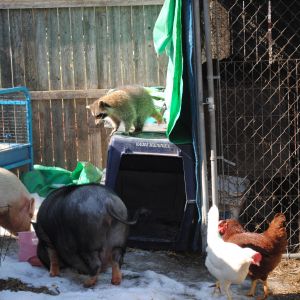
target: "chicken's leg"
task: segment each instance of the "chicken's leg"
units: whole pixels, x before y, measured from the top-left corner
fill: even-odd
[[[251,287],[248,293],[247,292],[247,296],[252,297],[254,297],[257,284],[257,280],[252,280]]]
[[[216,281],[215,287],[213,293],[214,295],[218,289],[219,294],[220,292],[221,294],[220,282],[218,281]]]
[[[264,295],[262,296],[257,298],[257,300],[262,300],[267,299],[269,293],[267,292],[269,291],[268,287],[267,280],[265,280],[263,281],[263,285]]]
[[[227,300],[232,300],[232,296],[230,290],[230,288],[231,282],[225,281],[224,284],[224,290],[227,297]]]

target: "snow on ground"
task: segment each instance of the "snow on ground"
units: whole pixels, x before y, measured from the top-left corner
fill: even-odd
[[[134,249],[129,249],[125,255],[124,260],[124,264],[122,267],[123,279],[120,286],[115,286],[110,283],[111,279],[111,268],[104,273],[100,274],[96,286],[92,288],[84,288],[83,283],[87,277],[69,269],[61,270],[60,277],[50,277],[48,271],[42,267],[33,267],[28,262],[18,262],[18,246],[16,240],[10,244],[8,253],[0,266],[0,279],[16,278],[27,284],[37,287],[45,286],[49,289],[57,294],[56,296],[40,293],[40,294],[27,291],[21,291],[15,292],[7,290],[0,291],[0,300],[51,300],[55,299],[64,300],[180,300],[207,300],[211,299],[222,300],[227,298],[223,295],[212,295],[214,279],[209,274],[204,265],[199,255],[188,255],[176,254],[172,252],[156,251],[157,252]],[[249,298],[243,296],[250,287],[250,282],[246,281],[242,286],[232,286],[232,290],[235,300],[248,300]],[[32,194],[36,201],[36,208],[35,217],[43,198],[36,194]],[[2,237],[8,232],[1,232]]]
[[[154,252],[142,250],[129,249],[125,256],[122,268],[123,280],[120,286],[114,286],[110,283],[111,277],[111,270],[109,269],[104,273],[100,274],[97,284],[94,288],[84,288],[83,283],[87,276],[78,274],[69,269],[62,270],[60,277],[50,277],[47,270],[41,267],[34,267],[26,262],[19,262],[17,256],[17,243],[11,245],[9,253],[1,263],[0,270],[0,279],[16,278],[35,287],[45,286],[59,295],[56,296],[19,291],[17,292],[6,290],[0,292],[0,300],[51,300],[55,299],[64,300],[97,300],[101,299],[128,300],[186,300],[193,299],[197,300],[206,299],[226,300],[225,296],[212,295],[213,288],[211,287],[213,280],[207,272],[197,255],[189,256],[162,251]],[[249,298],[242,296],[250,286],[250,282],[245,282],[242,287],[233,286],[234,300],[244,300]]]

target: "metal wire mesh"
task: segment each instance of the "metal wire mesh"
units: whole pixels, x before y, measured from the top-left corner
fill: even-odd
[[[0,129],[0,140],[1,146],[0,150],[10,147],[13,144],[17,144],[28,143],[29,139],[28,134],[26,114],[27,107],[22,103],[14,100],[14,104],[11,104],[12,100],[2,100],[0,107],[1,120]]]
[[[216,55],[215,72],[218,76],[216,82],[218,137],[218,155],[224,159],[219,160],[219,195],[225,211],[234,196],[237,202],[233,207],[238,209],[237,214],[248,230],[264,231],[276,212],[282,212],[286,215],[289,244],[287,249],[292,252],[299,252],[300,226],[300,131],[299,127],[300,113],[300,5],[299,1],[221,1],[210,1],[214,48]],[[228,52],[228,42],[231,48]]]

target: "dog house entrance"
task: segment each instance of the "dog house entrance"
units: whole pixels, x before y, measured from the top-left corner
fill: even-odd
[[[116,191],[123,201],[128,209],[130,218],[132,218],[136,210],[142,207],[150,211],[149,215],[136,225],[130,228],[129,244],[142,246],[143,242],[148,244],[153,242],[153,248],[158,243],[160,248],[174,242],[179,231],[184,211],[186,199],[182,158],[162,155],[128,154],[123,154],[121,158],[119,170],[116,181]]]

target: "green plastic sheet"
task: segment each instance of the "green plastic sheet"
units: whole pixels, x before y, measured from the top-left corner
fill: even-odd
[[[76,167],[74,171],[70,171],[59,167],[54,167],[39,165],[35,165],[32,171],[23,174],[21,180],[24,184],[30,193],[38,193],[41,197],[45,197],[52,191],[62,186],[71,185],[78,185],[90,183],[99,183],[101,179],[102,175],[102,171],[89,162],[78,162]]]
[[[154,46],[157,53],[161,55],[164,51],[169,58],[168,65],[166,82],[165,99],[166,103],[169,108],[169,116],[167,117],[168,123],[166,134],[170,141],[179,144],[187,143],[191,141],[190,136],[186,131],[185,124],[187,120],[182,121],[183,116],[181,117],[182,104],[183,84],[182,75],[183,77],[183,66],[182,43],[182,22],[181,18],[182,0],[166,0],[164,3],[154,27],[153,34]]]

